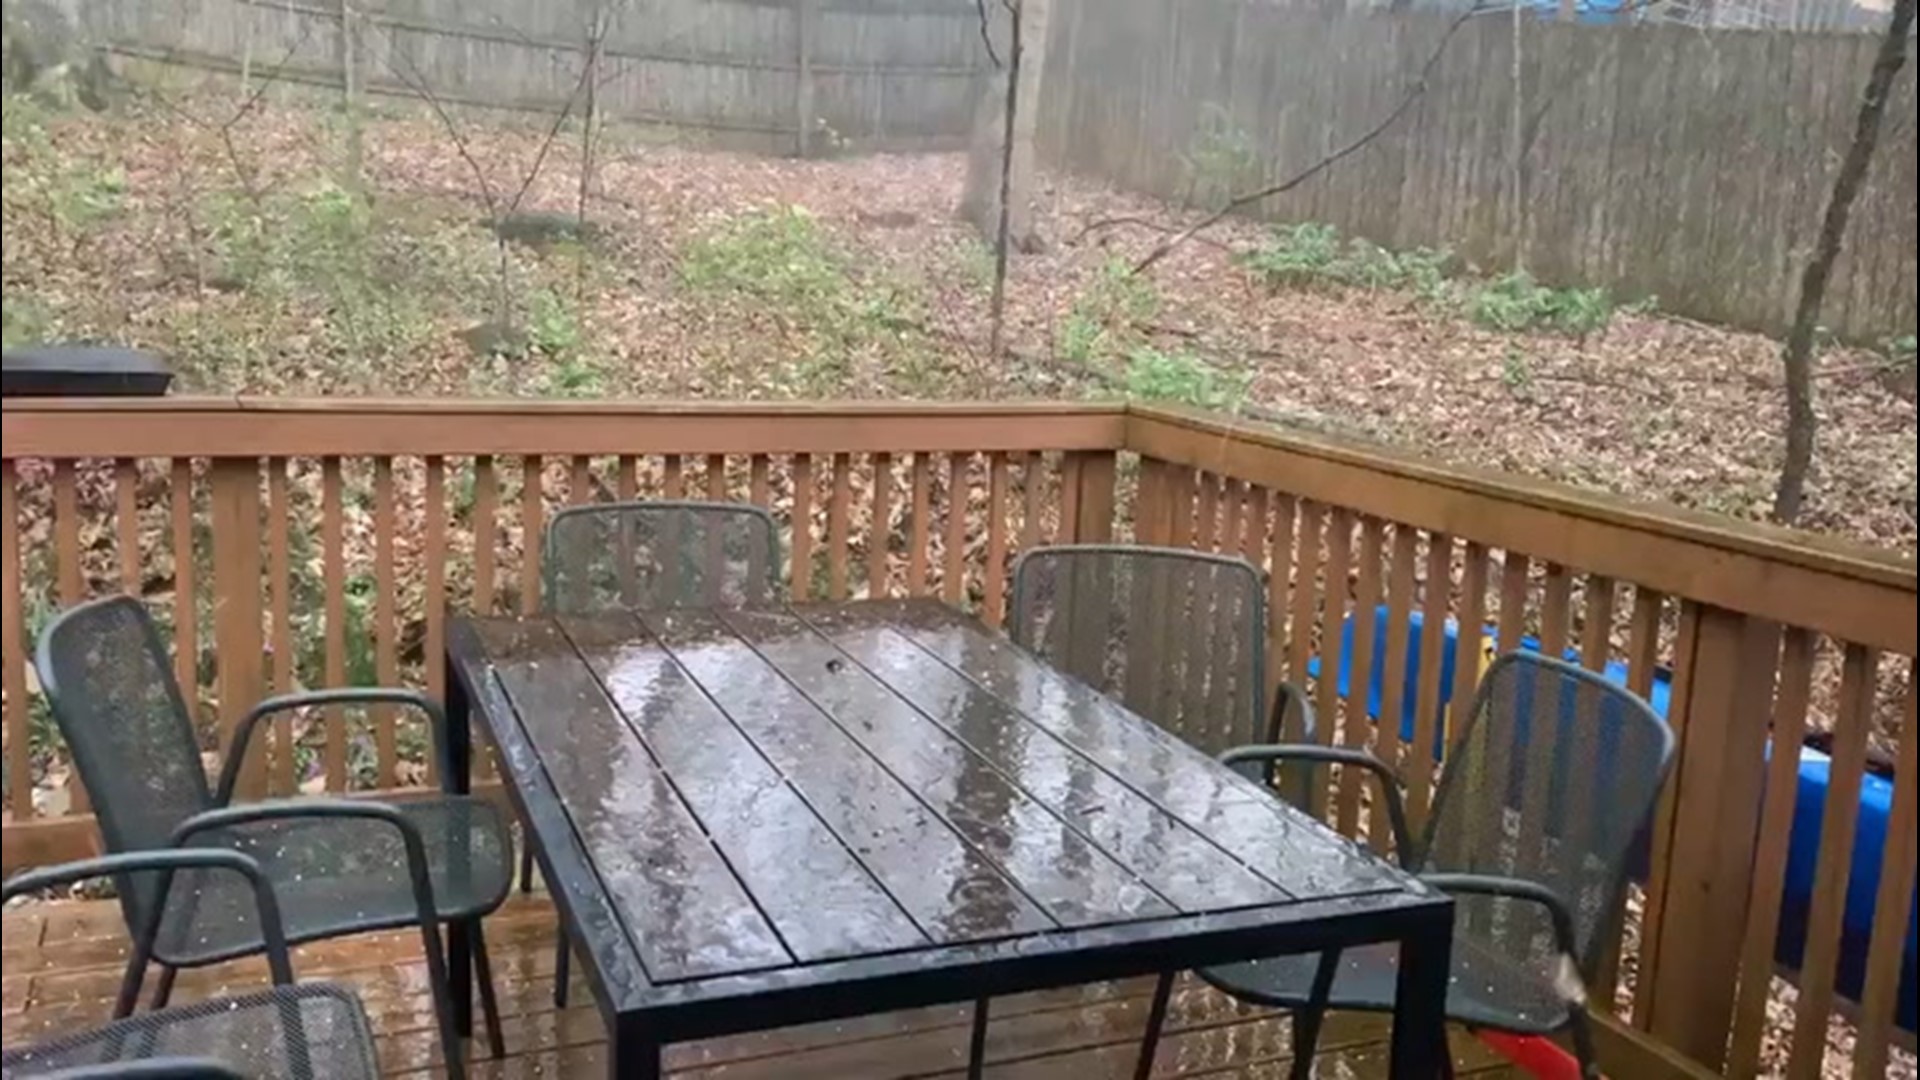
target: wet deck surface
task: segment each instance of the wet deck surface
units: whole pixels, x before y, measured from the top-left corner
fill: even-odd
[[[675,1046],[666,1055],[674,1077],[778,1078],[962,1077],[970,1015],[965,1007],[945,1007]],[[127,948],[116,904],[75,900],[18,909],[0,920],[4,959],[4,1041],[8,1045],[101,1022],[108,1016]],[[573,1007],[556,1013],[552,1005],[555,923],[550,905],[539,895],[515,898],[489,923],[509,1055],[504,1061],[481,1060],[472,1071],[474,1077],[604,1077],[602,1025],[584,983],[574,986]],[[1131,981],[995,1000],[988,1048],[990,1077],[1120,1078],[1130,1076],[1151,993],[1150,982]],[[382,1070],[392,1076],[427,1076],[439,1058],[418,935],[385,932],[297,949],[294,966],[300,978],[338,981],[358,990],[372,1015]],[[1285,1077],[1289,1063],[1286,1018],[1245,1006],[1188,980],[1175,995],[1155,1074],[1188,1077]],[[1387,1027],[1378,1017],[1334,1016],[1322,1037],[1318,1076],[1323,1080],[1385,1076]],[[182,1002],[265,984],[265,965],[253,960],[182,974],[176,999]],[[1460,1075],[1512,1077],[1485,1049],[1456,1031],[1453,1045]]]

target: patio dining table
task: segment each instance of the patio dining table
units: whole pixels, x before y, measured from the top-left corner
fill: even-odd
[[[488,739],[607,1026],[609,1075],[651,1080],[666,1044],[923,1006],[976,1002],[972,1068],[978,1070],[990,997],[1333,948],[1397,942],[1401,958],[1390,1075],[1426,1079],[1441,1074],[1452,902],[1198,751],[938,601],[908,600],[570,617],[457,619],[448,630],[450,736],[456,777],[467,777],[473,725]],[[454,986],[470,977],[468,945],[456,932],[449,951]]]

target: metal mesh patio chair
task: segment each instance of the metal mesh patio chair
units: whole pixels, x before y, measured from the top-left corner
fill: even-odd
[[[1381,782],[1403,867],[1456,897],[1454,948],[1446,1014],[1457,1023],[1524,1034],[1549,1034],[1570,1028],[1584,1076],[1598,1078],[1584,992],[1622,906],[1633,842],[1649,821],[1673,756],[1674,739],[1666,723],[1640,697],[1578,666],[1532,653],[1514,653],[1497,660],[1486,673],[1466,727],[1450,750],[1425,829],[1416,842],[1409,836],[1397,776],[1384,764],[1361,751],[1313,746],[1255,746],[1229,751],[1222,761],[1268,770],[1279,762],[1337,763],[1365,770]],[[1235,998],[1294,1010],[1295,1077],[1307,1076],[1325,1010],[1394,1010],[1397,949],[1374,947],[1327,954],[1291,956],[1202,970],[1200,977]],[[1139,1067],[1150,1068],[1171,975],[1161,985]]]
[[[777,527],[770,513],[752,504],[671,500],[575,505],[557,513],[548,526],[542,551],[542,605],[549,614],[582,615],[613,611],[657,611],[684,608],[749,609],[781,605],[786,600],[780,584]],[[557,947],[555,1007],[566,1007],[571,954],[563,932]],[[530,891],[534,855],[530,844],[522,844],[521,891]]]
[[[480,996],[495,1057],[504,1054],[481,921],[503,901],[511,882],[510,839],[496,809],[484,800],[448,794],[398,805],[313,797],[232,802],[251,735],[263,720],[288,710],[324,705],[396,705],[418,710],[432,723],[442,779],[451,778],[441,706],[413,692],[382,689],[329,690],[268,699],[243,716],[226,749],[217,786],[210,789],[188,709],[169,667],[167,654],[146,607],[128,596],[85,603],[60,614],[42,632],[34,660],[54,715],[90,794],[108,852],[135,852],[192,846],[225,848],[256,858],[278,892],[287,940],[296,944],[368,931],[419,925],[448,1060],[457,1066],[466,1013],[453,1002],[438,933],[441,922],[469,930]],[[265,947],[264,931],[231,876],[185,870],[159,905],[155,874],[122,875],[119,899],[140,951],[161,967],[152,1007],[165,1007],[176,971],[258,953]],[[117,1018],[131,1014],[148,965],[130,965],[116,1007]]]
[[[752,504],[664,500],[572,506],[556,514],[547,528],[542,553],[543,605],[551,614],[586,614],[609,611],[654,611],[689,607],[751,609],[780,603],[777,530],[771,514]]]
[[[256,859],[229,850],[185,848],[113,855],[20,874],[5,883],[4,899],[108,876],[124,882],[132,874],[148,880],[159,897],[186,873],[228,880],[234,895],[246,895],[276,985],[270,990],[145,1013],[96,1028],[5,1050],[0,1056],[0,1076],[57,1080],[222,1080],[229,1078],[300,1080],[372,1080],[377,1074],[371,1029],[360,999],[344,988],[323,983],[294,985],[280,911],[272,884]],[[130,926],[136,940],[152,938]]]
[[[1014,642],[1199,749],[1216,755],[1233,746],[1277,741],[1287,715],[1295,718],[1289,736],[1311,742],[1314,715],[1303,695],[1283,682],[1271,716],[1266,709],[1265,643],[1268,615],[1263,574],[1245,560],[1185,550],[1126,545],[1068,545],[1034,549],[1019,558],[1014,570],[1013,615],[1007,632]]]

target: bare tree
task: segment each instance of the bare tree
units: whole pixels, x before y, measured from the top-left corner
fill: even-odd
[[[1031,219],[1030,197],[1036,168],[1037,114],[1034,106],[1039,100],[1051,0],[975,0],[981,38],[991,67],[982,82],[976,110],[965,185],[958,214],[975,227],[983,240],[999,246],[1000,192],[1004,179],[1011,196],[1009,233],[1014,249],[1033,252],[1040,244]],[[1023,43],[1016,63],[1008,43],[1016,21]],[[1007,105],[1017,98],[1017,106],[1009,112]]]
[[[1004,0],[1011,15],[1011,43],[1007,71],[1004,113],[1004,133],[1001,150],[997,204],[998,213],[995,231],[995,269],[992,289],[989,356],[1000,357],[1003,348],[1005,315],[1005,287],[1009,261],[1012,218],[1013,176],[1023,44],[1021,0]]]
[[[362,81],[358,16],[352,0],[340,0],[339,11],[340,31],[338,45],[338,56],[341,69],[345,135],[345,160],[343,166],[343,188],[357,196],[363,193],[363,168],[364,156],[362,102]]]
[[[1833,183],[1816,246],[1804,270],[1796,314],[1783,351],[1788,409],[1787,448],[1773,509],[1775,519],[1788,525],[1796,521],[1803,508],[1806,483],[1815,451],[1817,424],[1813,394],[1812,359],[1819,317],[1835,263],[1840,253],[1851,210],[1872,163],[1892,86],[1907,60],[1908,39],[1914,28],[1916,0],[1896,0],[1865,87],[1852,141]]]

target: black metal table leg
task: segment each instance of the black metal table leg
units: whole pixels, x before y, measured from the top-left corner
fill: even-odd
[[[458,677],[447,679],[445,708],[446,712],[447,766],[449,775],[444,778],[445,789],[452,794],[465,795],[471,792],[471,712],[467,692]],[[447,925],[448,976],[455,1032],[462,1038],[471,1038],[473,1030],[473,947],[470,930],[463,921]],[[456,670],[450,657],[448,671]]]
[[[1445,1075],[1448,1051],[1446,1033],[1446,998],[1450,975],[1452,932],[1451,908],[1439,908],[1435,915],[1422,919],[1424,925],[1401,941],[1397,979],[1395,1015],[1391,1046],[1390,1076],[1398,1080],[1430,1080]]]
[[[975,1001],[967,1075],[970,1080],[978,1080],[983,1075],[986,1041],[988,1028],[990,999],[983,997]]]
[[[660,1044],[647,1037],[636,1022],[625,1018],[616,1022],[608,1053],[608,1076],[613,1080],[658,1080],[662,1075],[662,1048]]]

